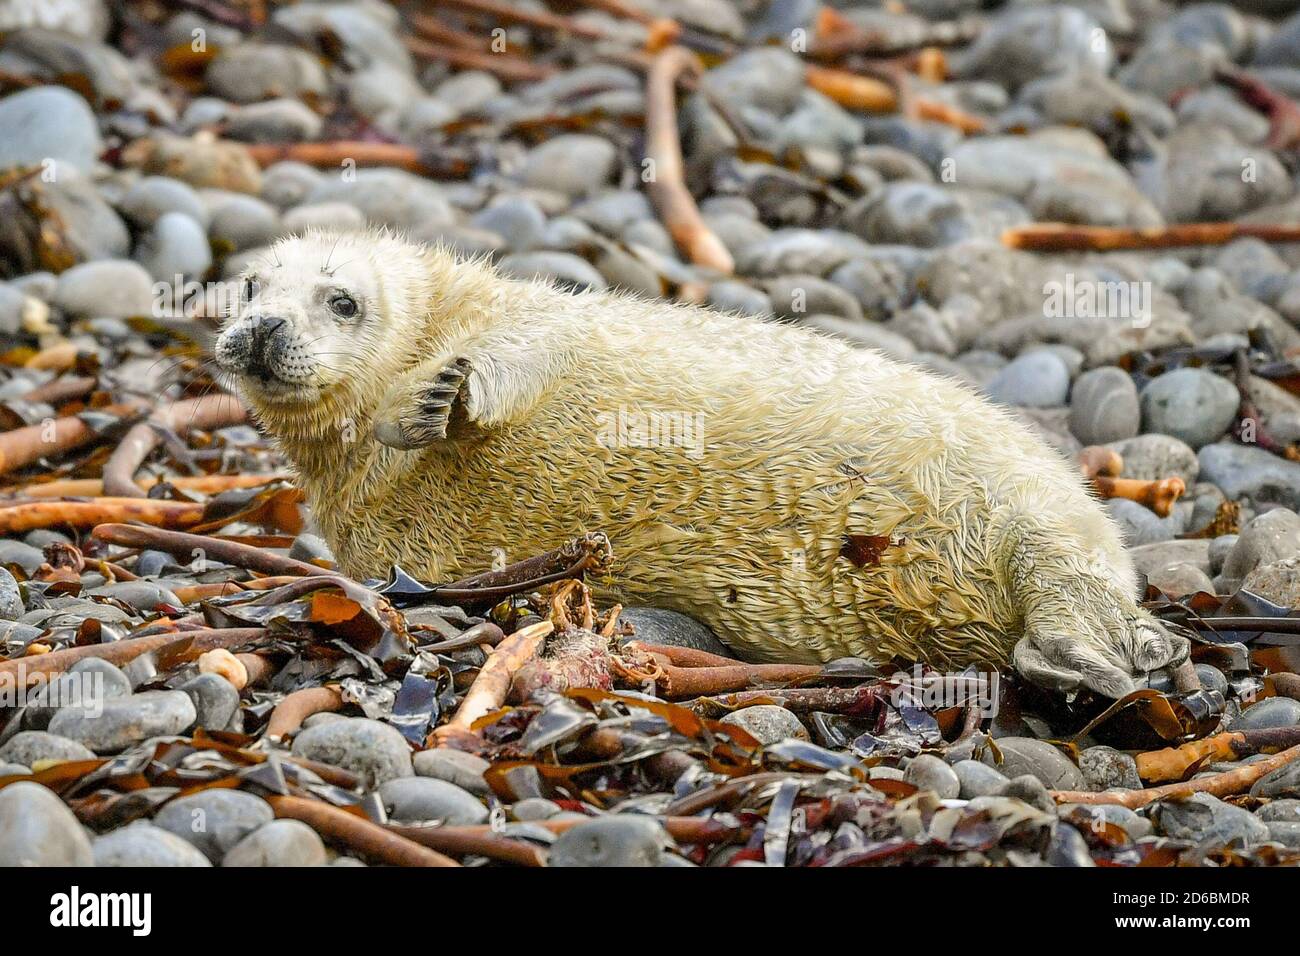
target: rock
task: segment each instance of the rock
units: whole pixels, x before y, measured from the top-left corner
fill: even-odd
[[[211,730],[224,730],[229,726],[239,708],[240,702],[240,693],[228,680],[216,673],[203,673],[182,684],[179,689],[190,697],[196,712],[195,726]]]
[[[1106,508],[1120,527],[1125,543],[1130,547],[1170,541],[1185,530],[1187,509],[1176,509],[1166,518],[1161,518],[1147,507],[1129,499],[1113,498],[1105,502]]]
[[[282,231],[286,234],[296,234],[312,228],[326,230],[355,231],[364,228],[366,223],[365,216],[352,205],[342,202],[322,202],[302,204],[286,211],[282,220]]]
[[[1081,811],[1098,824],[1109,822],[1121,827],[1131,839],[1135,841],[1149,835],[1152,829],[1150,820],[1125,807],[1114,804],[1060,804],[1057,809],[1062,817],[1077,811]]]
[[[851,294],[836,284],[812,275],[786,275],[763,281],[762,286],[771,300],[773,310],[779,316],[790,318],[815,315],[829,315],[851,320],[861,320],[861,307]]]
[[[351,180],[335,176],[322,178],[300,201],[313,203],[344,202],[360,210],[371,225],[386,225],[411,232],[414,238],[428,237],[453,224],[455,215],[441,187],[436,183],[395,168],[357,169]],[[276,202],[271,196],[267,196],[268,201]]]
[[[352,718],[345,721],[334,721],[304,730],[294,739],[292,750],[293,755],[341,767],[362,775],[370,789],[375,789],[387,781],[414,775],[409,747],[399,731],[390,725],[366,718]]]
[[[1177,598],[1201,592],[1215,594],[1215,587],[1209,575],[1194,565],[1182,563],[1167,566],[1147,575],[1148,583],[1171,597]]]
[[[1240,404],[1240,396],[1235,386],[1222,377],[1198,368],[1181,368],[1156,377],[1141,392],[1141,405],[1144,430],[1173,436],[1198,449],[1221,438],[1234,421]]]
[[[233,194],[216,201],[213,208],[209,228],[209,235],[215,247],[226,253],[242,251],[267,245],[279,235],[281,227],[279,214],[271,204],[256,197]]]
[[[16,733],[0,746],[0,761],[21,765],[30,768],[35,762],[43,760],[76,761],[94,759],[95,754],[82,744],[74,740],[41,730],[26,730]]]
[[[728,648],[704,625],[687,615],[665,609],[631,606],[621,612],[619,619],[621,623],[630,623],[633,627],[633,634],[624,640],[635,640],[647,643],[689,648],[727,657],[735,657]]]
[[[1007,365],[990,381],[985,390],[991,399],[1004,404],[1035,407],[1050,407],[1064,404],[1070,385],[1069,372],[1064,362],[1054,353],[1044,350],[1024,354]]]
[[[723,280],[710,285],[707,301],[708,305],[716,311],[761,317],[766,318],[774,314],[771,300],[765,293],[743,282],[734,280]]]
[[[297,535],[289,551],[289,557],[304,562],[322,561],[334,563],[334,556],[328,545],[320,536],[306,532]]]
[[[528,252],[508,255],[498,263],[498,268],[504,275],[519,279],[545,279],[564,288],[570,288],[576,291],[587,290],[599,291],[607,288],[607,283],[597,270],[585,260],[571,253],[547,251]]]
[[[92,846],[95,865],[101,867],[211,867],[211,863],[202,853],[187,841],[145,821],[136,821],[128,825],[112,831],[94,840]]]
[[[507,196],[490,205],[476,215],[470,222],[473,227],[490,231],[502,237],[508,248],[514,251],[524,251],[537,247],[543,240],[547,223],[547,217],[536,203],[524,197]]]
[[[489,762],[474,754],[448,748],[433,748],[416,753],[413,758],[413,770],[419,776],[445,781],[478,796],[489,796],[492,792],[483,775],[490,767]]]
[[[1046,813],[1056,813],[1055,801],[1043,783],[1033,775],[1025,774],[1008,781],[999,791],[996,795],[1019,800]]]
[[[143,176],[133,184],[118,203],[118,208],[126,219],[138,228],[146,229],[153,226],[166,213],[183,213],[205,228],[208,221],[208,210],[196,190],[188,184],[176,179],[160,176]]]
[[[562,808],[553,801],[542,798],[533,797],[517,801],[511,806],[511,814],[515,820],[523,822],[537,821],[551,819],[562,812]]]
[[[1203,447],[1198,456],[1203,479],[1214,482],[1230,499],[1249,498],[1255,502],[1278,503],[1294,511],[1300,508],[1300,465],[1283,459],[1259,448],[1245,446],[1232,442],[1221,442]]]
[[[658,867],[673,844],[665,829],[653,818],[628,814],[611,814],[581,823],[562,834],[552,846],[548,854],[547,865],[553,867]]]
[[[598,191],[612,178],[616,168],[618,157],[617,149],[611,141],[602,137],[585,134],[567,134],[554,137],[530,150],[522,172],[524,185],[538,189],[552,190],[570,196],[586,196]]]
[[[1076,828],[1063,824],[1058,824],[1052,828],[1049,844],[1044,855],[1044,864],[1051,867],[1090,867],[1096,865],[1091,855],[1086,841]]]
[[[1277,798],[1258,808],[1255,812],[1260,819],[1266,822],[1279,822],[1300,823],[1300,799],[1290,798]]]
[[[1108,73],[1113,62],[1113,52],[1105,34],[1091,16],[1073,7],[1011,6],[993,19],[975,42],[958,54],[952,66],[955,75],[964,79],[987,78],[1015,88],[1047,74],[1081,72]]]
[[[1226,729],[1231,732],[1247,730],[1285,728],[1300,725],[1300,701],[1284,697],[1273,697],[1259,701],[1243,711],[1241,715],[1230,722]]]
[[[1041,780],[1049,789],[1070,790],[1079,790],[1084,788],[1084,777],[1080,770],[1063,754],[1050,744],[1038,739],[1021,737],[998,737],[994,742],[1002,754],[1003,761],[999,766],[995,763],[991,749],[986,750],[980,760],[985,763],[998,769],[1010,779],[1029,773]]]
[[[225,135],[231,139],[251,143],[288,143],[308,141],[318,139],[323,127],[323,120],[305,104],[296,99],[283,98],[257,103],[252,103],[234,110],[226,121]]]
[[[53,304],[73,317],[110,317],[121,318],[148,317],[153,315],[155,298],[153,280],[149,272],[138,263],[127,260],[104,260],[81,264],[64,271],[59,277]]]
[[[1146,480],[1158,480],[1168,477],[1180,477],[1189,488],[1195,483],[1200,471],[1200,465],[1196,452],[1184,442],[1171,436],[1159,434],[1145,434],[1107,444],[1123,457],[1122,477]]]
[[[212,264],[212,255],[207,236],[201,224],[187,214],[180,212],[167,212],[160,216],[143,238],[136,250],[136,258],[156,281],[172,283],[177,275],[182,278],[180,285],[189,280],[204,277]]]
[[[52,791],[35,782],[19,781],[0,790],[0,867],[31,866],[94,866],[94,856],[89,838],[74,814]]]
[[[1258,207],[1288,199],[1293,193],[1287,170],[1270,149],[1242,145],[1228,129],[1201,124],[1180,127],[1165,141],[1162,160],[1140,164],[1136,176],[1145,193],[1151,197],[1169,222],[1190,222],[1230,220]]]
[[[1209,556],[1211,544],[1207,539],[1187,539],[1159,542],[1138,546],[1131,549],[1130,554],[1138,571],[1150,577],[1159,577],[1166,569],[1181,565],[1188,565],[1207,575],[1211,571]]]
[[[1122,369],[1114,366],[1105,366],[1084,372],[1074,384],[1071,396],[1070,429],[1084,446],[1105,444],[1134,437],[1139,433],[1141,421],[1138,393],[1131,376]]]
[[[1260,566],[1300,556],[1300,515],[1286,508],[1275,508],[1250,520],[1241,531],[1236,543],[1224,561],[1222,573],[1226,579],[1235,580],[1243,579]]]
[[[705,89],[713,96],[737,109],[747,106],[759,108],[782,117],[795,108],[805,88],[804,65],[799,58],[785,48],[773,46],[746,50],[704,73],[703,82]]]
[[[325,178],[318,170],[297,161],[281,161],[267,168],[263,177],[260,189],[260,197],[282,209],[306,202],[309,196],[323,185]]]
[[[133,141],[122,151],[122,162],[145,172],[181,180],[197,188],[211,188],[244,193],[258,193],[262,184],[261,169],[244,144],[201,134],[188,138],[160,132]]]
[[[324,97],[329,92],[329,84],[324,70],[317,59],[304,50],[289,46],[251,42],[244,42],[236,45],[221,48],[208,66],[205,77],[208,89],[225,99],[238,103],[249,103],[279,97],[301,98],[304,94]]]
[[[1248,845],[1267,841],[1269,837],[1267,825],[1247,811],[1231,805],[1205,793],[1196,793],[1184,800],[1158,803],[1153,811],[1157,824],[1167,837],[1214,845],[1224,845],[1238,839]]]
[[[1300,558],[1292,558],[1258,567],[1243,580],[1231,579],[1224,576],[1219,579],[1225,590],[1231,590],[1238,586],[1280,606],[1293,608],[1300,607]]]
[[[43,165],[50,160],[65,163],[84,173],[93,171],[103,147],[96,116],[84,98],[64,86],[52,85],[36,87],[12,94],[0,100],[0,169]]]
[[[91,597],[107,597],[127,605],[132,608],[146,614],[156,613],[161,605],[182,608],[183,604],[173,591],[154,582],[140,580],[138,581],[125,581],[90,589],[84,593]]]
[[[29,576],[35,573],[44,562],[44,556],[41,550],[20,541],[10,540],[0,540],[0,565],[16,564]]]
[[[922,753],[916,756],[909,763],[904,773],[904,781],[911,783],[920,789],[933,791],[939,797],[945,799],[957,798],[962,789],[962,783],[957,773],[937,756]]]
[[[26,610],[18,583],[11,573],[6,569],[0,567],[0,620],[13,621],[21,617]]]
[[[975,760],[963,759],[951,765],[960,783],[959,797],[967,800],[982,796],[991,796],[1001,792],[1002,788],[1009,782],[1009,778],[993,767]]]
[[[25,728],[44,730],[60,708],[90,706],[105,699],[127,697],[132,691],[131,681],[124,672],[109,662],[94,658],[87,658],[75,663],[65,672],[47,683],[31,699],[23,715]]]
[[[769,745],[788,738],[803,740],[810,740],[808,731],[793,713],[777,705],[758,704],[736,710],[722,718],[721,722],[736,726],[748,732],[763,745]]]
[[[274,819],[274,814],[269,804],[260,797],[246,791],[213,788],[171,800],[158,811],[153,821],[156,826],[189,842],[214,864],[221,862],[227,852],[247,836]]]
[[[476,797],[453,783],[429,777],[417,776],[388,780],[378,790],[391,820],[401,822],[418,822],[437,821],[447,825],[473,825],[485,822],[489,811]]]
[[[1081,750],[1079,757],[1079,768],[1084,778],[1087,789],[1098,792],[1113,788],[1140,789],[1143,785],[1137,769],[1136,761],[1132,756],[1109,747],[1095,746]]]
[[[104,699],[100,708],[63,708],[50,720],[50,732],[78,741],[97,753],[113,753],[153,737],[178,734],[193,725],[196,715],[195,708],[188,695],[179,691],[149,691],[124,697]]]
[[[304,867],[325,865],[328,861],[326,850],[319,836],[307,824],[291,819],[278,819],[265,824],[244,838],[227,852],[220,863],[224,867]]]
[[[1275,821],[1266,823],[1269,833],[1270,842],[1280,843],[1285,846],[1294,849],[1300,849],[1300,823]]]

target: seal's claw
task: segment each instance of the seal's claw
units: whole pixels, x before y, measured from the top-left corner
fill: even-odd
[[[384,402],[373,431],[375,439],[382,444],[401,450],[419,449],[446,439],[453,414],[464,406],[471,365],[467,359],[458,358],[438,369],[431,382],[425,376],[413,381],[398,382],[390,391]]]

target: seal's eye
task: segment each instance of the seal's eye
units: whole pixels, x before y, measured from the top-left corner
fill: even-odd
[[[260,290],[260,285],[258,281],[255,277],[249,277],[245,279],[243,291],[245,302],[251,301],[251,299],[257,295]]]
[[[355,300],[346,294],[337,294],[330,298],[328,303],[331,309],[338,315],[345,318],[350,318],[357,315],[359,308]]]

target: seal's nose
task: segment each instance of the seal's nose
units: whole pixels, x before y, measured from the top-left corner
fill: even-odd
[[[249,373],[265,378],[272,377],[270,358],[282,343],[276,340],[284,338],[279,334],[286,321],[283,317],[259,315],[251,318],[248,323],[249,332],[248,369]]]

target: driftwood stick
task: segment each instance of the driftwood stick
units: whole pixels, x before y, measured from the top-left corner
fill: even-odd
[[[330,685],[300,689],[287,695],[273,709],[264,734],[268,739],[277,740],[296,732],[306,718],[316,713],[337,711],[342,708],[344,701],[338,688]]]
[[[58,455],[90,443],[103,436],[103,430],[92,427],[80,416],[74,415],[16,429],[0,434],[0,474],[16,470],[46,457]],[[93,410],[98,414],[113,416],[125,421],[141,413],[145,407],[137,403],[125,403]]]
[[[1045,252],[1082,251],[1105,251],[1127,249],[1155,249],[1194,246],[1224,245],[1239,238],[1256,238],[1266,242],[1300,242],[1300,223],[1287,225],[1211,222],[1183,224],[1147,229],[1120,227],[1088,226],[1057,223],[1039,223],[1007,230],[1002,234],[1002,244],[1015,249]]]
[[[341,845],[370,861],[389,865],[411,867],[458,867],[458,863],[450,858],[362,817],[321,801],[291,796],[271,795],[267,797],[277,818],[298,820],[305,823],[324,838]]]
[[[103,468],[103,482],[106,495],[121,497],[145,497],[134,479],[135,472],[162,439],[161,431],[186,432],[192,429],[207,430],[239,424],[246,420],[246,410],[236,396],[215,392],[200,398],[177,402],[155,412],[145,421],[137,424],[128,431]]]
[[[335,576],[336,572],[272,553],[264,549],[212,537],[162,529],[110,523],[96,526],[92,532],[93,537],[105,542],[129,548],[146,548],[162,551],[183,559],[192,559],[197,552],[214,561],[270,575],[324,575]]]
[[[199,523],[204,511],[203,503],[108,497],[87,501],[45,501],[23,502],[0,506],[0,534],[13,534],[40,528],[64,525],[79,528],[93,527],[106,522],[139,522],[164,528],[183,528]]]
[[[504,705],[515,674],[529,661],[539,654],[547,636],[553,632],[555,626],[549,621],[541,621],[522,628],[504,639],[494,650],[479,672],[457,711],[450,721],[434,730],[432,743],[439,745],[472,739],[472,724],[480,718]]]

